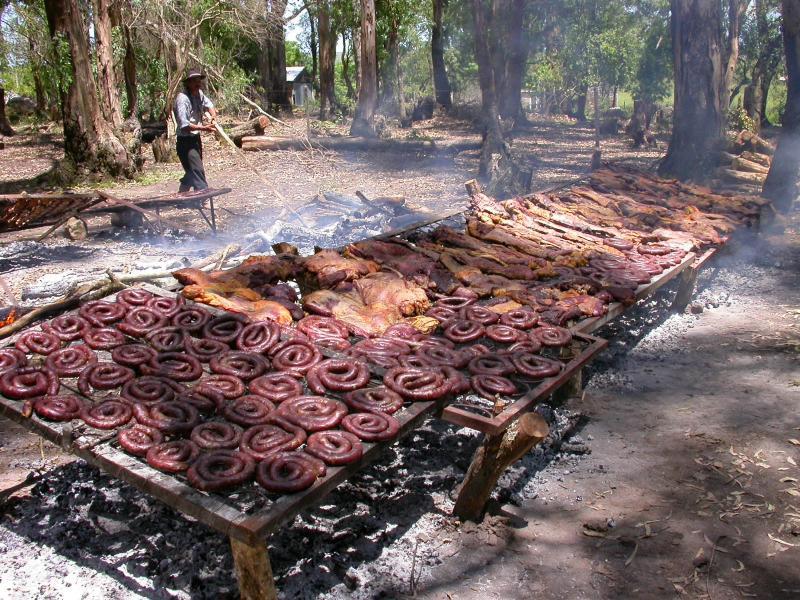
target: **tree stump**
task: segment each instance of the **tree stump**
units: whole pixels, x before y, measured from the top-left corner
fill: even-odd
[[[163,135],[155,138],[152,143],[152,148],[155,162],[160,163],[171,163],[178,162],[177,152],[166,135]]]
[[[131,209],[125,209],[111,214],[111,223],[113,227],[122,227],[132,229],[139,228],[144,225],[144,218],[143,214]]]
[[[67,238],[74,241],[80,241],[85,240],[88,236],[88,227],[85,221],[76,217],[70,217],[65,224],[64,229],[64,233]]]

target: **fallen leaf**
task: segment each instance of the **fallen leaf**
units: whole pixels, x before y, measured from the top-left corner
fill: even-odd
[[[787,457],[787,462],[795,466],[797,466],[797,464],[795,460],[791,457]]]
[[[800,446],[800,440],[793,438],[791,438],[787,440],[789,443],[796,446]]]
[[[737,568],[732,568],[730,569],[734,572],[740,572],[744,570],[745,566],[743,562],[739,560],[736,560],[737,564]]]
[[[781,478],[779,481],[783,483],[792,482],[798,482],[798,479],[797,479],[793,477],[783,477],[785,478]]]
[[[800,491],[796,490],[797,489],[787,488],[789,489],[781,490],[793,496],[800,497]]]

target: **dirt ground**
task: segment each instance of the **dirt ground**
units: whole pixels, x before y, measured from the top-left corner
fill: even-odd
[[[220,233],[214,237],[198,213],[187,210],[166,210],[161,216],[181,228],[164,236],[135,234],[111,228],[107,215],[91,218],[92,236],[82,243],[71,242],[57,234],[36,247],[24,244],[8,247],[10,242],[36,238],[44,228],[3,235],[4,248],[0,246],[0,273],[4,273],[15,295],[24,297],[25,289],[55,269],[72,271],[88,279],[97,279],[109,268],[119,271],[184,260],[194,261],[230,243],[241,243],[242,236],[270,227],[282,209],[295,209],[323,191],[353,195],[358,190],[370,197],[400,196],[424,218],[448,214],[463,207],[467,199],[464,182],[476,176],[479,151],[465,151],[455,156],[447,155],[351,152],[291,151],[234,153],[207,135],[204,144],[206,173],[211,187],[229,187],[233,191],[217,201]],[[593,145],[593,129],[568,120],[533,120],[530,130],[517,136],[514,145],[529,159],[535,174],[536,190],[575,179],[587,173]],[[61,155],[59,137],[52,132],[7,137],[5,150],[0,150],[0,193],[32,191],[31,179],[49,169]],[[175,192],[182,172],[179,164],[155,164],[147,145],[145,170],[139,181],[115,184],[107,189],[119,197],[138,198]],[[440,117],[416,124],[412,130],[396,130],[396,135],[414,139],[454,139],[460,141],[481,141],[466,121]],[[631,150],[629,141],[620,136],[603,140],[604,158],[647,167],[661,155],[659,150]],[[306,122],[298,119],[292,123],[293,129],[303,131]],[[20,262],[21,254],[29,257]]]
[[[489,514],[481,524],[460,524],[450,516],[456,487],[480,438],[467,430],[432,421],[388,451],[380,461],[334,491],[320,507],[304,513],[270,540],[270,551],[282,598],[420,598],[443,599],[528,598],[800,598],[800,365],[800,213],[788,220],[741,236],[703,274],[695,301],[684,314],[670,314],[671,288],[598,333],[610,339],[610,348],[588,369],[585,394],[556,411],[542,410],[555,423],[553,436],[503,475]],[[45,478],[15,494],[0,510],[0,598],[228,598],[237,595],[229,551],[224,537],[97,471],[3,419],[0,423],[0,490],[40,472]],[[360,189],[378,196],[418,184],[416,197],[438,210],[462,203],[461,183],[470,173],[450,164],[439,177],[433,169],[420,177],[389,170],[368,188],[374,157],[336,158],[332,181],[346,191]],[[130,240],[110,236],[92,240],[65,258],[66,243],[30,252],[14,273],[31,279],[44,273],[39,259],[53,253],[75,270],[116,257],[119,262],[179,257],[174,248],[202,251],[189,235],[165,242]],[[574,147],[573,162],[552,158],[552,181],[580,172],[591,141],[590,131],[542,122],[561,133],[557,142],[565,152]],[[309,195],[317,185],[307,174]],[[568,426],[581,417],[577,430]]]

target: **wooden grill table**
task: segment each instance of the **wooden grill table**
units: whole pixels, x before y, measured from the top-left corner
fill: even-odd
[[[377,443],[362,442],[364,450],[362,459],[355,463],[339,467],[328,467],[326,474],[305,491],[285,495],[271,494],[253,482],[228,493],[206,493],[191,487],[183,475],[171,475],[152,468],[145,461],[122,450],[116,440],[118,429],[107,431],[96,430],[78,419],[64,424],[41,420],[35,413],[27,415],[23,401],[11,400],[0,395],[0,413],[96,467],[229,537],[241,595],[245,599],[275,599],[277,595],[267,551],[267,540],[271,533],[290,521],[299,513],[317,504],[332,490],[369,464],[386,448],[421,424],[424,419],[441,409],[441,402],[417,402],[408,404],[394,416],[400,423],[399,435],[392,441]],[[61,392],[80,395],[72,378],[61,382]],[[172,296],[176,294],[145,284],[144,289],[163,296]],[[13,345],[21,333],[4,340],[4,346]],[[203,306],[210,312],[220,314],[225,311]],[[100,401],[105,398],[101,395],[87,399]],[[99,358],[104,358],[104,351],[98,351]]]
[[[635,291],[633,302],[626,305],[618,302],[610,303],[606,315],[581,319],[569,326],[575,341],[564,352],[570,359],[569,367],[558,377],[546,381],[517,401],[509,403],[490,414],[482,414],[455,402],[445,407],[440,416],[446,421],[484,433],[484,440],[475,453],[457,498],[454,512],[460,519],[477,521],[482,517],[491,493],[505,469],[542,441],[547,434],[545,425],[531,416],[537,405],[552,397],[565,398],[579,395],[583,386],[582,368],[597,353],[607,346],[607,341],[589,335],[622,314],[630,307],[653,295],[665,285],[678,278],[680,282],[671,310],[682,312],[691,300],[699,272],[717,253],[721,246],[715,246],[699,252],[688,252],[678,264],[668,268]],[[445,216],[374,237],[384,241],[396,240],[404,245],[413,244],[414,235],[447,221],[462,233],[465,211],[458,211]]]
[[[119,214],[123,222],[136,224],[148,219],[158,230],[162,230],[164,224],[176,226],[160,216],[161,209],[182,208],[196,210],[215,234],[217,229],[214,199],[230,192],[230,188],[209,189],[200,191],[170,194],[155,197],[135,199],[122,199],[104,191],[88,193],[53,193],[0,195],[0,233],[46,226],[51,226],[39,239],[43,239],[72,218],[80,218],[102,214]]]

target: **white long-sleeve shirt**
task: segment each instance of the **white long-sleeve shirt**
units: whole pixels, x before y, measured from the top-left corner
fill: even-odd
[[[204,111],[213,108],[213,104],[209,98],[200,90],[197,95],[190,95],[185,92],[179,92],[176,97],[174,107],[174,115],[177,126],[177,136],[184,136],[199,135],[201,131],[191,131],[187,128],[190,124],[201,125]]]

